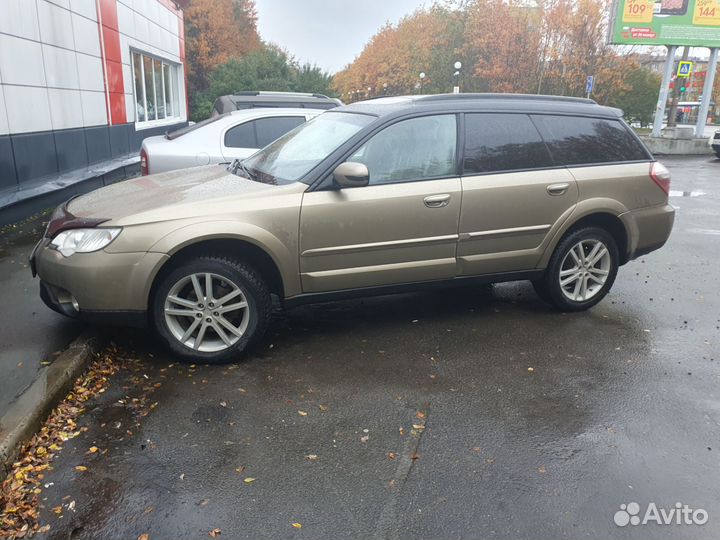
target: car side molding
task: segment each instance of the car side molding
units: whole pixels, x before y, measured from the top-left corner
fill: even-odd
[[[449,279],[414,282],[394,285],[367,287],[315,293],[305,293],[284,299],[283,305],[286,309],[290,309],[307,304],[336,301],[373,296],[391,295],[425,290],[503,282],[539,279],[543,273],[543,269],[528,270],[487,274],[472,276],[460,276]]]

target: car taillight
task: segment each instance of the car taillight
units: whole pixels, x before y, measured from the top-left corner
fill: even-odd
[[[656,184],[661,189],[666,193],[664,194],[669,194],[670,187],[671,177],[669,170],[659,162],[654,162],[651,166],[650,173],[650,177]]]
[[[140,163],[141,175],[145,176],[149,174],[149,166],[148,157],[146,152],[144,148],[142,148],[140,154]]]

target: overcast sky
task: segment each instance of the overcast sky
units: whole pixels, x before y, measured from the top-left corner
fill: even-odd
[[[331,72],[339,71],[362,51],[364,45],[386,21],[395,22],[405,15],[426,4],[426,0],[256,0],[259,33],[264,40],[276,43],[290,52],[301,62],[310,61]]]

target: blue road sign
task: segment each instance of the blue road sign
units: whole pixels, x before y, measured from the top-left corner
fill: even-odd
[[[692,71],[692,62],[688,61],[681,61],[678,66],[677,75],[679,77],[689,77]]]
[[[586,82],[586,92],[588,95],[592,93],[594,86],[594,77],[595,76],[591,75],[587,77]]]

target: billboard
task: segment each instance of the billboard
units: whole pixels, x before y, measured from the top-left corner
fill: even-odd
[[[637,45],[672,45],[683,46],[720,47],[720,0],[615,0],[612,13],[609,43]]]

